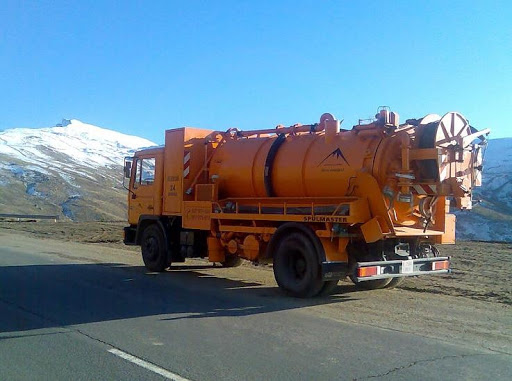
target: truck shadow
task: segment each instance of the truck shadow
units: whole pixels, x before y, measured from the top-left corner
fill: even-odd
[[[350,301],[355,299],[348,295],[353,288],[338,286],[333,295],[310,299],[296,299],[283,295],[276,286],[266,286],[258,283],[222,278],[200,272],[205,269],[211,269],[211,266],[178,266],[169,271],[160,274],[148,273],[143,266],[131,266],[119,263],[99,264],[69,264],[10,266],[0,267],[0,333],[15,332],[54,327],[64,327],[89,323],[150,316],[160,316],[159,321],[171,322],[175,320],[254,315]]]

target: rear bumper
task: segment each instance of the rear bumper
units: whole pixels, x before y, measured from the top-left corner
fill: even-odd
[[[433,275],[446,274],[451,272],[449,267],[450,263],[450,257],[436,257],[432,258],[424,258],[404,260],[381,261],[367,262],[358,262],[353,270],[349,269],[348,263],[344,262],[322,262],[321,267],[323,280],[339,280],[345,278],[349,273],[349,271],[354,271],[358,282],[380,279],[415,276],[422,275]]]
[[[356,278],[358,282],[371,280],[422,275],[437,275],[450,273],[450,257],[434,257],[432,258],[425,258],[402,260],[367,262],[358,262],[356,266]]]

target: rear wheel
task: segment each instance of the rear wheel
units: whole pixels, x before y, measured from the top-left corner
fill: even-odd
[[[164,235],[159,226],[155,224],[153,224],[145,228],[142,236],[141,245],[142,257],[145,265],[148,270],[158,272],[162,272],[169,265],[167,255],[167,246]]]
[[[362,281],[357,281],[357,267],[355,263],[352,263],[351,268],[349,272],[349,277],[356,287],[361,290],[372,290],[386,288],[391,281],[391,278],[381,279]]]
[[[391,281],[391,279],[390,278],[384,279],[380,279],[365,281],[357,281],[355,274],[353,274],[349,276],[349,277],[356,287],[357,288],[363,290],[371,290],[387,288]]]
[[[361,281],[357,281],[357,262],[363,262],[380,261],[384,259],[375,253],[382,250],[373,246],[370,244],[360,243],[356,246],[351,247],[349,253],[351,257],[350,262],[348,276],[352,282],[353,282],[357,289],[364,290],[369,290],[382,289],[387,287],[391,280],[391,278],[380,279]]]
[[[405,278],[403,277],[394,277],[396,278],[392,278],[390,282],[386,286],[386,288],[394,288],[398,286],[403,283],[403,282]]]
[[[337,280],[332,280],[328,281],[324,281],[324,284],[318,294],[320,296],[326,296],[332,293],[338,284],[339,281]]]
[[[321,280],[319,260],[315,246],[307,236],[300,232],[292,232],[281,236],[277,249],[274,254],[273,267],[275,278],[280,288],[292,296],[305,298],[317,295],[321,290],[325,283]]]

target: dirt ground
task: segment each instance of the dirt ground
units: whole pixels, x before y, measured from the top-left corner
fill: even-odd
[[[441,254],[452,257],[452,273],[441,276],[426,276],[406,279],[398,288],[389,290],[357,291],[348,280],[341,281],[334,293],[328,297],[292,301],[302,311],[332,319],[360,324],[370,324],[385,329],[416,333],[449,341],[470,342],[474,345],[495,351],[512,354],[512,244],[473,242],[460,242],[456,245],[441,247]],[[7,244],[8,240],[13,243],[40,247],[42,239],[48,254],[78,259],[98,263],[115,261],[141,267],[142,263],[138,247],[127,247],[122,244],[122,223],[14,222],[0,221],[0,244]],[[283,297],[277,288],[270,266],[256,266],[248,262],[237,268],[214,267],[205,260],[189,260],[185,266],[173,266],[170,271],[194,271],[200,275],[239,282],[247,290],[251,290],[251,296],[264,297],[269,303],[280,302]]]
[[[444,245],[439,247],[442,256],[451,256],[452,266],[452,273],[447,275],[419,277],[405,280],[398,288],[416,292],[425,292],[435,294],[441,294],[475,299],[493,303],[500,303],[512,305],[512,244],[481,242],[459,242],[455,245]],[[109,223],[99,222],[74,223],[70,222],[10,222],[0,221],[0,229],[4,229],[27,232],[36,237],[54,239],[73,242],[94,243],[131,250],[139,252],[139,248],[127,247],[122,244],[124,223],[116,222]],[[245,267],[255,267],[248,262]],[[257,266],[261,269],[265,266]]]

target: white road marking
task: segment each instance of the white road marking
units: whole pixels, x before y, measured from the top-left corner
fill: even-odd
[[[137,365],[160,375],[170,380],[177,381],[191,381],[165,369],[159,367],[153,364],[134,356],[117,349],[113,348],[107,351],[115,355],[133,363]]]

